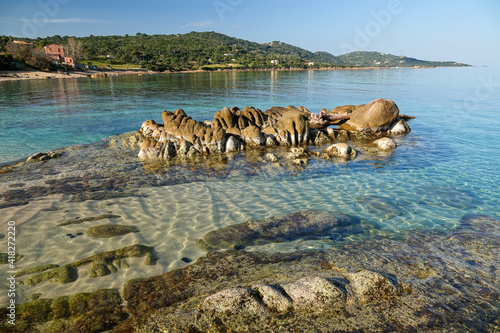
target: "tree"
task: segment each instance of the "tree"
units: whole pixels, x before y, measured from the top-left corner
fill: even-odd
[[[81,41],[74,39],[76,38],[70,37],[72,38],[68,38],[67,43],[66,49],[67,51],[67,56],[72,57],[75,64],[82,58],[83,54],[83,44]]]
[[[31,50],[31,58],[29,62],[32,66],[41,69],[49,69],[51,68],[51,64],[47,59],[44,48],[34,48],[32,49]]]
[[[10,42],[6,44],[5,48],[7,52],[7,53],[11,54],[13,58],[17,61],[23,62],[27,61],[30,57],[31,55],[30,50],[30,46],[25,45],[11,42]]]

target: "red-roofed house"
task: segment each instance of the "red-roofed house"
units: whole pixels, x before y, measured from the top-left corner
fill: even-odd
[[[57,64],[62,64],[72,66],[74,66],[74,63],[73,58],[64,56],[64,50],[62,46],[63,45],[54,44],[50,44],[44,48],[48,60]]]

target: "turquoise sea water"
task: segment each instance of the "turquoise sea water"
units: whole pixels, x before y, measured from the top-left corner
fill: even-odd
[[[366,232],[390,234],[405,230],[451,229],[457,226],[462,216],[468,213],[500,216],[500,169],[499,118],[500,92],[500,71],[492,68],[436,68],[334,71],[226,72],[109,77],[101,80],[81,79],[35,80],[0,82],[0,164],[26,157],[30,154],[71,145],[92,143],[105,137],[139,129],[143,121],[151,118],[161,122],[161,111],[182,108],[196,120],[212,120],[214,112],[225,106],[252,106],[265,110],[273,106],[304,106],[313,112],[348,104],[364,104],[378,98],[394,99],[403,114],[417,116],[410,123],[413,132],[398,140],[398,148],[391,154],[374,159],[359,158],[347,163],[313,162],[299,173],[260,173],[247,177],[223,177],[214,180],[157,186],[147,178],[140,190],[149,197],[102,203],[87,202],[81,203],[68,202],[66,197],[30,201],[30,205],[2,209],[5,218],[21,224],[19,238],[24,244],[24,268],[45,263],[40,251],[53,257],[61,254],[61,264],[99,252],[133,244],[131,237],[118,241],[97,242],[80,238],[66,240],[64,233],[86,230],[63,230],[50,226],[77,217],[94,216],[108,211],[121,216],[129,224],[137,224],[142,229],[136,241],[154,247],[161,258],[154,270],[126,274],[119,279],[111,277],[98,286],[105,289],[133,277],[157,274],[186,265],[178,260],[184,256],[194,259],[202,254],[194,241],[212,230],[248,220],[313,208],[339,211],[360,218]],[[332,246],[339,238],[318,242],[296,242],[266,246],[261,249],[290,251],[296,248],[318,248]],[[55,294],[66,294],[70,291],[97,288],[96,282],[84,282],[80,288],[55,290]],[[164,171],[154,181],[169,179],[169,170]],[[17,185],[12,179],[3,189],[10,190]],[[71,252],[75,245],[84,247],[76,253]],[[72,169],[85,168],[75,161]],[[31,238],[38,238],[38,245],[34,246]],[[43,288],[26,292],[47,292]]]

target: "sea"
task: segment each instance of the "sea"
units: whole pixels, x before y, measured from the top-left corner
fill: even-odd
[[[33,295],[48,298],[104,288],[120,288],[132,278],[153,276],[185,266],[205,254],[195,242],[213,230],[254,219],[286,214],[305,209],[318,209],[341,212],[360,219],[363,228],[349,234],[327,235],[321,239],[303,239],[251,247],[249,251],[291,252],[296,250],[329,248],[341,242],[360,241],[374,236],[395,237],[401,232],[454,230],[465,214],[480,214],[500,218],[500,108],[500,68],[482,67],[455,68],[397,68],[383,69],[173,73],[167,74],[110,76],[104,79],[78,78],[0,81],[0,168],[18,163],[34,153],[64,149],[65,172],[48,168],[60,162],[56,159],[40,164],[42,172],[33,171],[17,175],[16,169],[0,175],[0,196],[15,195],[24,204],[0,206],[0,234],[7,235],[10,224],[16,225],[16,252],[23,257],[14,264],[17,271],[48,264],[63,265],[103,252],[138,244],[154,247],[159,259],[155,266],[143,265],[144,258],[127,258],[130,267],[102,277],[90,278],[83,268],[77,281],[68,284],[42,283],[33,286],[19,285],[17,291],[21,302]],[[379,98],[394,100],[403,114],[417,117],[409,122],[412,130],[408,135],[396,138],[398,146],[393,152],[372,158],[363,158],[362,154],[352,161],[311,161],[309,165],[299,170],[281,170],[238,173],[238,167],[226,162],[225,168],[208,168],[199,178],[196,170],[178,178],[179,167],[172,171],[166,166],[159,171],[145,167],[135,156],[130,157],[125,166],[120,165],[120,176],[133,169],[136,181],[132,186],[137,196],[90,198],[86,200],[74,200],[74,194],[45,190],[42,195],[31,195],[28,189],[43,184],[70,182],[92,170],[99,173],[100,163],[86,160],[87,152],[116,136],[138,130],[144,121],[151,119],[161,122],[161,111],[181,109],[198,121],[212,120],[215,112],[223,108],[253,106],[264,111],[274,106],[303,106],[312,112],[349,104],[365,104]],[[140,232],[109,238],[93,238],[85,233],[89,227],[113,224],[136,226]],[[63,222],[95,217],[103,214],[112,214],[120,217],[59,226]],[[9,301],[6,290],[0,294],[0,303],[5,306]],[[1,252],[8,252],[5,236],[1,241]],[[7,279],[7,269],[2,268],[0,279]]]

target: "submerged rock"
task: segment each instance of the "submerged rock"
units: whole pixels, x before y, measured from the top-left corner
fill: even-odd
[[[350,217],[344,214],[337,212],[330,212],[319,210],[306,210],[287,215],[268,218],[260,220],[251,220],[245,223],[238,224],[229,226],[225,228],[209,232],[204,238],[197,240],[197,244],[204,250],[212,250],[238,248],[242,248],[246,246],[265,244],[267,243],[288,241],[304,237],[326,237],[332,233],[338,232],[342,228],[354,223]]]
[[[94,237],[106,238],[124,235],[130,233],[135,233],[140,232],[138,228],[134,226],[114,225],[100,225],[102,226],[97,226],[87,229],[87,235]]]
[[[78,268],[90,264],[89,277],[98,277],[111,274],[119,269],[115,266],[123,263],[126,267],[128,264],[122,262],[125,259],[131,257],[145,257],[144,265],[156,265],[157,258],[154,252],[154,248],[138,244],[115,250],[98,253],[94,255],[60,267],[57,265],[46,265],[25,270],[21,273],[28,274],[43,272],[32,276],[19,283],[33,286],[43,282],[51,281],[64,284],[76,281],[78,278]]]

